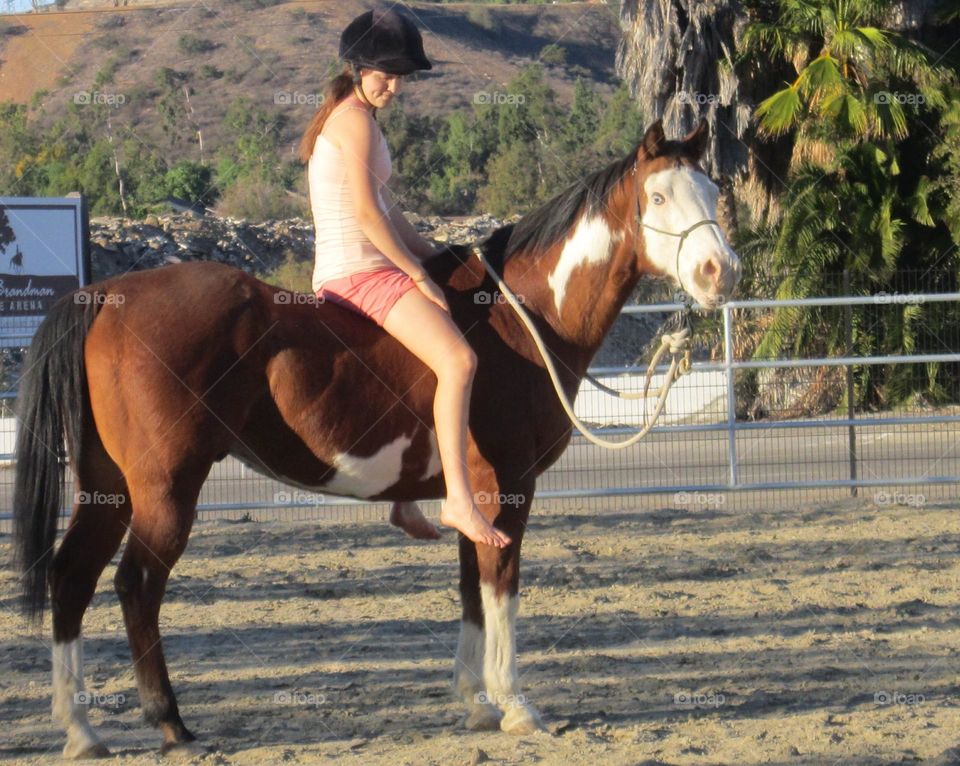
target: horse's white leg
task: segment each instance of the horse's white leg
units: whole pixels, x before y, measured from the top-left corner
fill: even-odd
[[[466,704],[468,711],[464,724],[469,730],[495,730],[499,728],[501,717],[497,708],[488,701],[484,685],[484,630],[469,620],[461,620],[454,674],[454,684],[457,692]]]
[[[66,728],[67,741],[63,751],[64,758],[76,758],[99,757],[110,755],[108,749],[99,739],[89,723],[84,681],[82,639],[79,634],[74,640],[54,643],[52,653],[53,698],[52,711],[54,719]]]
[[[481,582],[481,594],[485,623],[484,679],[489,700],[505,712],[499,726],[503,731],[515,734],[528,734],[545,729],[540,717],[532,706],[527,704],[525,697],[520,691],[516,662],[516,640],[515,635],[518,597],[505,592],[498,597],[494,584]]]

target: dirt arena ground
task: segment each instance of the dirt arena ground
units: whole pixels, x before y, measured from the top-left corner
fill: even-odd
[[[204,764],[326,763],[389,764],[823,764],[954,763],[960,743],[960,530],[956,506],[841,505],[761,514],[712,508],[534,515],[526,542],[518,639],[523,692],[539,708],[551,732],[528,737],[466,732],[458,726],[463,711],[449,689],[459,614],[454,542],[413,543],[385,523],[200,522],[174,575],[161,616],[171,674],[185,720],[210,751],[192,760]],[[14,577],[6,566],[0,581],[0,762],[55,763],[64,739],[50,719],[49,620],[39,635],[14,612]],[[120,612],[109,568],[85,621],[87,686],[95,698],[89,715],[120,763],[158,763],[159,734],[142,725]],[[2,536],[0,554],[9,562],[9,536]]]

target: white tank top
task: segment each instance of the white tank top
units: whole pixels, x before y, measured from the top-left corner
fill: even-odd
[[[321,133],[316,140],[313,153],[308,164],[308,180],[310,201],[315,227],[315,263],[312,282],[314,292],[320,289],[323,282],[356,273],[394,265],[388,258],[379,251],[364,233],[358,223],[341,150]],[[372,170],[376,187],[377,202],[386,214],[386,207],[379,189],[390,177],[392,169],[388,146],[381,130],[376,126],[379,142],[373,157]],[[362,107],[349,105],[336,110],[328,116],[324,126],[348,109],[367,110]]]

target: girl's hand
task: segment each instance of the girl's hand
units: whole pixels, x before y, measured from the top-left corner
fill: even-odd
[[[449,313],[449,307],[443,293],[433,280],[424,275],[423,279],[419,280],[414,280],[416,285],[425,296],[445,311]]]

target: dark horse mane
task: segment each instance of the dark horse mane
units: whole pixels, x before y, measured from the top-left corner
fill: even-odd
[[[575,181],[549,200],[517,221],[500,227],[477,243],[498,273],[506,260],[522,250],[531,249],[537,252],[543,252],[566,236],[583,211],[594,213],[605,203],[611,192],[633,166],[639,149],[639,145],[623,157],[592,173],[584,179]]]

